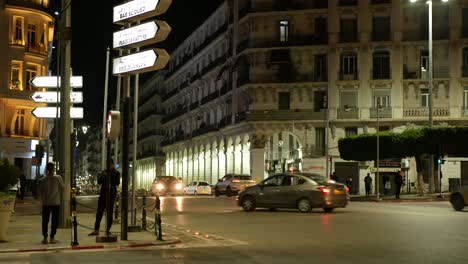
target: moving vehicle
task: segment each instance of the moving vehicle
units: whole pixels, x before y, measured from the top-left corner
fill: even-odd
[[[450,196],[450,202],[455,211],[461,211],[465,208],[464,207],[468,205],[468,186],[463,186],[459,191],[453,192]]]
[[[270,177],[258,184],[247,188],[239,194],[238,203],[246,212],[254,211],[258,207],[263,207],[272,209],[281,208],[297,208],[300,212],[305,213],[309,212],[314,208],[321,208],[326,212],[332,212],[335,208],[347,206],[349,198],[349,189],[343,184],[336,182],[318,174],[297,172],[299,173],[291,173],[277,174]]]
[[[211,187],[208,182],[204,181],[194,181],[187,186],[185,190],[185,194],[190,194],[195,195],[202,194],[211,195],[212,193]]]
[[[221,179],[219,179],[214,188],[215,196],[218,196],[222,194],[226,194],[229,197],[233,195],[237,195],[240,191],[250,186],[255,185],[256,181],[252,179],[252,177],[248,175],[232,174],[227,174]]]
[[[174,195],[172,196],[179,195],[183,195],[184,193],[183,183],[175,177],[173,176],[157,176],[155,180],[153,182],[151,190],[154,195]]]

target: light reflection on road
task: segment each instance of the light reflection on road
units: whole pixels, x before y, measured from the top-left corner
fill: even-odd
[[[161,211],[165,211],[170,209],[168,208],[173,208],[173,204],[172,206],[170,202],[175,200],[175,208],[177,212],[183,212],[184,208],[184,199],[182,196],[178,196],[172,199],[168,197],[160,197],[161,203]]]

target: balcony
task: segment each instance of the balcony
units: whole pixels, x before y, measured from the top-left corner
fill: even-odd
[[[194,137],[202,135],[208,133],[213,132],[218,130],[216,126],[214,125],[207,125],[203,127],[201,127],[197,129],[192,132],[192,137]]]
[[[391,32],[372,32],[372,41],[376,42],[381,41],[391,41]]]
[[[219,97],[220,93],[220,91],[217,91],[213,92],[207,96],[202,99],[201,104],[202,105],[203,105]]]
[[[283,42],[279,40],[274,40],[270,38],[266,39],[253,39],[249,38],[240,42],[237,47],[237,52],[240,53],[246,49],[261,48],[276,48],[297,46],[326,45],[328,44],[328,34],[325,32],[321,32],[316,34],[302,35],[290,36],[289,40]]]
[[[357,6],[358,4],[358,0],[339,0],[339,5],[342,6]]]
[[[47,48],[45,47],[41,47],[38,45],[26,45],[25,48],[25,52],[33,53],[34,54],[38,54],[43,56],[47,56],[48,54]]]
[[[340,72],[339,75],[339,80],[341,81],[354,80],[358,80],[358,75],[357,71],[353,73],[344,74],[346,73]]]
[[[404,108],[403,115],[405,117],[428,117],[429,115],[429,108],[427,107],[418,107],[414,108]],[[433,110],[433,116],[435,117],[444,116],[442,117],[450,116],[450,108],[448,107],[434,107]]]
[[[191,110],[189,111],[196,109],[199,105],[199,104],[198,100],[194,102],[190,104],[189,110]]]
[[[338,108],[337,111],[337,115],[338,119],[359,119],[359,108],[355,107],[356,108]]]
[[[195,54],[199,53],[202,50],[207,47],[210,43],[217,38],[222,34],[227,31],[228,27],[228,24],[226,23],[222,26],[216,31],[206,38],[205,39],[202,44],[195,48],[193,52]]]
[[[461,109],[461,116],[464,117],[468,117],[468,106],[462,106]]]
[[[151,130],[144,132],[138,134],[138,140],[141,141],[142,141],[150,137],[155,136],[164,136],[165,134],[164,130],[162,129],[151,129]]]
[[[45,12],[49,14],[53,14],[49,6],[48,1],[44,1],[45,3],[42,3],[43,1],[35,0],[5,0],[6,5],[16,6],[34,9]]]
[[[227,115],[220,120],[218,124],[218,128],[220,129],[229,125],[231,125],[231,118],[232,118],[230,114],[228,115]]]
[[[392,118],[392,109],[391,107],[387,107],[385,108],[381,108],[379,112],[379,118]],[[370,109],[370,117],[373,118],[377,118],[377,112],[378,114],[377,108],[373,107],[371,108]]]
[[[239,75],[237,83],[239,87],[246,84],[254,84],[277,83],[295,83],[318,82],[327,82],[326,74],[323,75],[310,73],[311,74],[301,74],[296,72],[292,69],[291,71],[287,71],[283,72],[280,71],[276,72],[272,72],[260,75],[250,76],[249,71],[244,72]]]
[[[137,157],[137,159],[143,159],[151,157],[164,157],[165,155],[165,153],[161,151],[151,150],[145,150],[147,151],[138,152]]]
[[[144,121],[151,116],[161,116],[165,114],[161,111],[154,110],[152,111],[145,112],[143,113],[139,113],[138,118],[138,123],[140,123]]]
[[[243,113],[239,113],[236,117],[236,123],[243,121],[278,121],[301,120],[325,120],[326,116],[325,112],[315,112],[314,110],[306,109],[292,109],[290,110],[253,110]]]
[[[273,0],[271,5],[262,5],[252,6],[252,1],[248,1],[246,5],[240,9],[239,14],[239,19],[241,19],[250,13],[270,12],[287,11],[292,11],[312,9],[323,9],[328,8],[328,1],[321,0],[317,0],[313,1],[312,0],[296,2],[291,1],[287,0]]]
[[[371,3],[372,4],[391,4],[391,0],[372,0]]]
[[[340,32],[340,43],[349,43],[358,42],[358,33],[356,32]]]
[[[186,107],[183,107],[179,106],[178,109],[170,113],[161,119],[163,124],[168,122],[186,113],[187,113],[187,111]]]

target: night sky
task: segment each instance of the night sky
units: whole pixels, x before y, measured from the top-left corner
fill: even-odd
[[[85,119],[81,122],[98,125],[102,123],[102,113],[104,89],[105,60],[106,47],[111,47],[112,43],[112,34],[114,30],[118,30],[119,26],[114,26],[112,22],[112,7],[122,2],[114,0],[97,0],[93,1],[73,1],[72,6],[72,26],[73,30],[72,53],[72,64],[73,74],[83,76],[84,80],[84,101]],[[169,53],[174,49],[199,25],[204,21],[209,14],[218,7],[222,0],[173,0],[172,5],[167,13],[155,19],[164,20],[172,27],[172,31],[168,38],[165,42],[153,45],[155,47],[160,47],[165,48]],[[116,86],[116,78],[112,77],[110,70],[109,96],[109,105],[115,104]],[[110,62],[112,62],[112,55],[115,57],[119,52],[112,52]]]

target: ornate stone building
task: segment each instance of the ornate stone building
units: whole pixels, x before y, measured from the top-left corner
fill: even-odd
[[[339,138],[365,132],[374,133],[377,129],[377,114],[380,119],[379,130],[401,131],[410,126],[422,126],[428,124],[428,45],[427,5],[421,1],[414,3],[404,0],[333,0],[230,0],[225,2],[172,53],[172,59],[166,76],[163,103],[168,114],[161,120],[167,135],[162,143],[166,158],[166,174],[183,177],[186,182],[199,179],[214,183],[226,173],[252,174],[258,182],[269,174],[289,170],[301,170],[325,174],[327,152],[331,159],[330,172],[337,170],[343,175],[350,164],[339,160],[337,144]],[[434,1],[433,29],[434,37],[434,124],[439,125],[467,125],[468,119],[468,1]],[[468,173],[465,160],[455,158],[442,169],[453,174],[455,178]],[[372,163],[355,163],[356,172],[349,175],[357,182],[362,182],[362,176],[371,170]],[[410,161],[403,166],[412,182],[415,176],[414,164]],[[363,188],[356,185],[354,193]],[[377,105],[383,108],[377,112]]]
[[[0,156],[6,157],[23,169],[28,179],[35,177],[35,170],[31,167],[35,146],[39,140],[46,139],[47,120],[35,118],[30,112],[37,106],[29,97],[37,89],[28,83],[34,76],[48,75],[48,68],[54,32],[53,18],[49,13],[49,0],[1,0],[0,5],[0,55]]]

